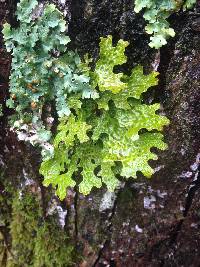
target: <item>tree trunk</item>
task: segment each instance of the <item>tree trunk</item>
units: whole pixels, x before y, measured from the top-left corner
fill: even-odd
[[[1,35],[0,44],[0,100],[4,107],[4,116],[0,118],[0,162],[1,166],[0,175],[0,266],[14,266],[18,267],[31,266],[37,267],[70,266],[90,267],[111,266],[121,267],[148,266],[200,266],[200,234],[199,230],[200,222],[200,203],[198,195],[200,186],[199,168],[200,158],[200,133],[199,129],[200,121],[200,95],[199,91],[200,79],[200,6],[197,2],[196,13],[190,12],[180,12],[170,18],[170,22],[177,33],[175,38],[169,40],[166,46],[157,51],[148,46],[149,36],[144,32],[145,23],[142,16],[134,13],[134,5],[132,0],[116,0],[112,1],[84,0],[50,0],[64,13],[69,24],[69,35],[72,41],[70,46],[78,51],[81,56],[88,53],[96,59],[98,55],[99,37],[111,34],[115,42],[121,38],[130,42],[127,52],[128,62],[122,67],[126,73],[137,64],[143,65],[146,72],[158,68],[160,82],[158,87],[150,90],[146,97],[162,104],[163,110],[170,120],[170,125],[165,130],[165,138],[169,148],[164,152],[159,152],[159,161],[150,163],[157,169],[150,181],[141,176],[137,179],[124,183],[122,187],[113,194],[109,193],[104,189],[94,190],[89,196],[85,197],[77,192],[76,188],[69,192],[65,200],[61,202],[55,196],[52,188],[44,188],[38,172],[40,161],[40,153],[31,146],[18,141],[14,133],[9,130],[7,121],[11,111],[5,108],[5,100],[8,95],[8,85],[11,57],[5,51]],[[16,24],[14,13],[16,6],[16,1],[6,1],[0,0],[0,14],[1,26],[6,20],[14,26]]]

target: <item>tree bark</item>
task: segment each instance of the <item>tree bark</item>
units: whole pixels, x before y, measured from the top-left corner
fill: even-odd
[[[175,38],[169,40],[166,46],[157,51],[148,46],[149,36],[144,32],[145,22],[140,14],[134,14],[134,3],[130,0],[99,1],[95,0],[68,0],[64,1],[50,0],[64,13],[69,24],[69,35],[72,41],[70,46],[78,51],[81,56],[88,53],[96,59],[98,55],[98,45],[100,36],[113,35],[114,43],[121,38],[130,42],[127,52],[128,62],[121,68],[127,73],[137,64],[143,65],[146,72],[158,68],[160,81],[157,88],[152,88],[146,95],[147,101],[161,102],[163,110],[170,120],[170,125],[165,130],[165,138],[169,148],[164,152],[158,152],[159,160],[150,164],[157,169],[152,178],[148,180],[140,175],[137,180],[133,180],[123,184],[122,188],[110,195],[105,189],[94,190],[87,198],[78,193],[76,189],[69,191],[65,200],[61,202],[55,197],[52,188],[43,188],[42,179],[38,173],[40,158],[39,152],[29,145],[19,142],[16,137],[9,129],[7,121],[11,111],[5,108],[5,100],[9,93],[9,76],[11,57],[6,53],[1,35],[0,48],[0,100],[4,107],[4,115],[1,119],[0,130],[0,157],[1,161],[0,184],[0,266],[48,266],[78,266],[82,267],[125,266],[129,267],[140,266],[200,266],[200,234],[199,230],[200,222],[200,203],[198,195],[200,186],[199,166],[200,160],[200,104],[199,84],[200,80],[200,4],[197,3],[196,11],[179,12],[169,19],[176,32]],[[15,25],[14,11],[16,7],[16,1],[0,1],[0,23],[8,21]]]

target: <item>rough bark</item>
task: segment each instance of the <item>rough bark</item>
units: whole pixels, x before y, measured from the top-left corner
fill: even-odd
[[[128,63],[123,66],[123,70],[127,72],[137,64],[142,64],[147,72],[157,66],[160,73],[160,83],[158,88],[150,90],[146,96],[147,100],[160,101],[164,110],[171,121],[170,126],[165,129],[165,138],[169,146],[168,150],[159,154],[159,161],[150,163],[158,169],[150,181],[141,176],[136,180],[125,183],[121,189],[113,195],[109,194],[104,190],[94,190],[87,198],[75,191],[68,192],[68,196],[62,203],[54,197],[52,189],[47,189],[42,186],[42,178],[38,175],[39,153],[29,146],[18,142],[14,134],[8,130],[7,118],[11,111],[4,109],[0,132],[1,162],[0,195],[4,198],[0,202],[1,219],[0,224],[0,230],[3,242],[2,266],[7,266],[15,252],[13,245],[13,233],[10,228],[14,219],[16,206],[12,204],[16,196],[13,191],[21,191],[25,195],[33,195],[38,209],[36,216],[36,222],[40,217],[42,227],[48,223],[48,231],[44,228],[47,234],[51,234],[53,243],[58,242],[59,246],[74,246],[74,252],[70,254],[73,261],[72,266],[96,267],[105,266],[200,266],[200,254],[199,250],[200,240],[199,228],[200,224],[200,204],[198,195],[200,186],[199,168],[200,152],[200,134],[199,130],[200,120],[200,95],[199,91],[200,71],[199,63],[200,59],[200,25],[198,3],[196,12],[179,13],[170,18],[171,22],[177,33],[175,38],[169,41],[167,46],[163,48],[158,52],[148,46],[148,37],[144,31],[145,23],[141,15],[136,15],[133,10],[133,4],[131,0],[100,1],[96,0],[81,0],[67,1],[51,0],[64,12],[69,23],[69,34],[72,40],[71,46],[79,51],[80,55],[88,53],[97,58],[99,37],[112,34],[115,42],[120,38],[130,41],[130,45],[127,51]],[[8,94],[8,84],[10,64],[10,56],[6,54],[1,38],[0,69],[0,92],[1,102],[5,104],[5,99]],[[8,2],[0,1],[0,21],[10,20],[14,25],[13,13],[17,3],[13,1]],[[55,232],[58,215],[55,211],[55,216],[49,215],[49,205],[67,210],[64,229],[57,227]],[[44,263],[40,266],[67,266],[67,263],[54,263]],[[34,266],[29,262],[19,263],[15,258],[15,266]],[[52,236],[58,235],[66,236],[67,242]],[[62,251],[55,257],[62,257]],[[30,247],[30,255],[34,254]],[[31,183],[27,184],[27,178]]]

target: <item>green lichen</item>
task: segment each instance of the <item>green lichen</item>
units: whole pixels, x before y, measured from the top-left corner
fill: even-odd
[[[149,87],[157,84],[156,72],[144,76],[141,65],[131,71],[130,76],[114,72],[114,67],[126,63],[125,49],[129,43],[120,39],[115,47],[112,43],[112,37],[101,38],[99,58],[93,71],[86,63],[82,65],[77,54],[67,49],[67,45],[70,40],[65,34],[67,27],[61,13],[56,8],[54,4],[46,5],[40,17],[35,15],[38,4],[37,0],[21,0],[17,9],[17,18],[19,22],[19,27],[13,30],[9,24],[4,25],[3,33],[7,49],[13,55],[10,83],[11,97],[6,104],[16,111],[12,119],[13,129],[17,131],[21,139],[39,144],[52,153],[43,153],[44,161],[41,166],[40,171],[44,178],[44,185],[52,184],[57,190],[57,194],[62,200],[65,196],[66,188],[78,184],[79,191],[84,194],[89,194],[93,187],[100,188],[104,183],[111,192],[119,185],[118,177],[135,178],[139,171],[149,178],[154,171],[147,162],[158,157],[151,151],[152,146],[161,149],[166,149],[166,144],[162,141],[163,136],[160,132],[169,121],[166,117],[158,115],[159,104],[145,105],[142,101],[142,93],[146,92]],[[59,118],[58,132],[52,144],[46,142],[50,142],[52,121]],[[52,101],[55,105],[57,114],[52,114]],[[146,133],[140,133],[141,129],[145,129]]]
[[[12,28],[9,23],[4,24],[3,31],[4,38],[7,51],[12,53],[12,68],[10,78],[10,99],[7,100],[7,106],[16,110],[11,119],[11,126],[18,134],[19,138],[34,144],[38,144],[45,148],[45,142],[49,141],[51,137],[51,131],[50,133],[51,124],[47,118],[46,122],[42,117],[44,109],[48,114],[48,118],[52,119],[52,101],[55,104],[58,117],[62,118],[64,116],[69,115],[70,111],[68,103],[68,98],[70,94],[80,92],[84,98],[90,95],[89,77],[82,74],[79,67],[80,59],[76,52],[68,50],[67,45],[71,40],[66,36],[67,26],[62,14],[53,4],[46,5],[40,17],[34,15],[36,11],[38,4],[37,0],[21,0],[18,4],[16,13],[19,24],[19,28]]]
[[[148,22],[147,26],[145,28],[146,32],[151,35],[150,40],[149,46],[157,49],[167,44],[167,40],[169,37],[173,37],[175,36],[175,32],[173,28],[171,28],[169,23],[167,20],[171,14],[177,12],[183,7],[184,10],[192,8],[196,2],[196,0],[185,0],[187,1],[182,0],[176,1],[178,0],[136,0],[135,3],[135,7],[134,9],[136,13],[137,13],[144,9],[144,16],[143,14],[144,19]]]
[[[56,192],[60,199],[64,198],[66,194],[66,188],[78,184],[80,193],[89,194],[93,187],[100,188],[104,183],[111,192],[119,185],[119,181],[117,177],[122,176],[126,178],[135,178],[138,171],[142,172],[145,176],[150,177],[154,171],[149,165],[147,161],[158,158],[151,150],[152,146],[163,150],[167,147],[163,140],[163,136],[159,131],[169,122],[167,118],[156,114],[159,109],[160,104],[146,105],[142,102],[142,93],[146,92],[149,87],[157,84],[158,81],[156,77],[158,73],[154,72],[148,75],[144,75],[142,67],[139,66],[133,69],[130,76],[125,75],[122,73],[114,73],[113,69],[115,65],[126,63],[126,58],[124,54],[127,43],[121,39],[114,48],[112,42],[112,36],[106,38],[101,38],[99,59],[94,70],[90,70],[85,64],[84,69],[91,77],[91,83],[99,97],[94,99],[88,99],[82,100],[79,95],[76,95],[76,104],[72,106],[73,113],[61,120],[58,128],[58,132],[54,140],[54,145],[55,153],[53,158],[44,161],[41,166],[40,172],[44,177],[44,183],[47,187],[50,184],[57,188]],[[146,133],[139,133],[141,129],[145,129]]]

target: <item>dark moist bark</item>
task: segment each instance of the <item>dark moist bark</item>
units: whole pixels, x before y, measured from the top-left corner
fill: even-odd
[[[0,34],[0,100],[4,107],[4,116],[0,118],[0,154],[1,158],[0,195],[0,239],[3,240],[2,253],[0,251],[0,266],[7,266],[12,260],[18,266],[32,266],[36,265],[35,244],[30,245],[29,256],[23,251],[24,259],[17,253],[13,240],[16,236],[10,229],[16,219],[14,210],[21,208],[20,212],[29,215],[32,221],[37,221],[37,226],[32,230],[33,236],[28,241],[36,240],[42,229],[46,235],[51,237],[51,244],[56,244],[54,251],[60,251],[55,257],[58,262],[42,263],[46,266],[60,266],[78,266],[83,267],[100,266],[125,266],[129,267],[138,266],[198,266],[200,262],[199,248],[200,244],[199,230],[200,220],[198,190],[200,186],[199,169],[199,158],[200,136],[199,132],[200,118],[200,95],[199,91],[200,71],[199,64],[200,60],[199,13],[190,12],[173,15],[170,19],[172,25],[177,33],[175,38],[169,40],[167,45],[158,52],[148,47],[149,36],[144,32],[145,22],[140,14],[135,14],[133,10],[133,4],[131,0],[102,1],[93,0],[87,1],[56,1],[48,1],[55,4],[64,12],[69,23],[69,34],[72,41],[71,46],[77,49],[81,56],[89,52],[96,60],[98,53],[98,45],[100,36],[113,35],[114,43],[120,38],[130,41],[130,45],[127,50],[128,62],[120,68],[128,73],[132,67],[138,64],[142,64],[147,72],[157,67],[160,74],[160,83],[158,88],[150,90],[145,96],[145,101],[161,102],[164,111],[171,120],[170,126],[165,129],[165,138],[169,146],[168,150],[159,154],[159,161],[150,163],[158,169],[150,181],[140,175],[137,180],[128,182],[115,194],[109,194],[103,190],[94,190],[90,196],[84,197],[74,190],[68,193],[66,199],[62,202],[55,198],[51,188],[47,189],[42,186],[42,179],[37,172],[40,161],[40,153],[31,147],[17,141],[16,137],[9,129],[7,122],[8,115],[12,112],[5,108],[5,99],[8,94],[8,85],[11,58],[6,52],[3,46],[2,36]],[[0,16],[1,24],[7,20],[13,25],[17,25],[13,15],[16,7],[16,1],[0,1]],[[60,227],[58,214],[55,209],[54,215],[48,215],[49,208],[53,205],[67,211],[64,230]],[[71,257],[73,263],[62,263],[62,253]],[[20,208],[14,201],[19,190],[22,195]],[[34,198],[34,204],[39,208],[32,210],[28,199]],[[24,238],[32,231],[25,223]],[[57,236],[69,238],[67,242],[57,238]],[[71,245],[73,252],[66,254]],[[26,186],[27,176],[31,183]],[[45,248],[46,244],[39,245]],[[67,250],[61,251],[61,247]],[[46,250],[45,254],[51,253]]]

